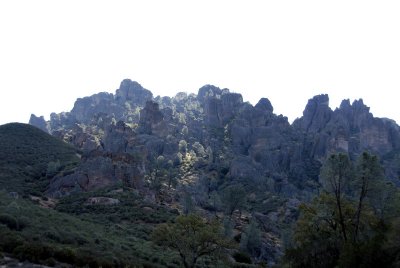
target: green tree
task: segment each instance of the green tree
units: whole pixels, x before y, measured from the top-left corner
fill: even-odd
[[[188,136],[188,128],[185,124],[185,126],[183,126],[181,133],[182,131],[182,135],[186,136],[184,137]]]
[[[222,203],[225,210],[225,214],[229,216],[229,218],[231,218],[234,211],[238,209],[240,210],[245,206],[246,198],[246,193],[242,185],[233,185],[224,189],[222,196]]]
[[[301,204],[300,209],[300,216],[295,226],[293,239],[294,245],[286,251],[285,257],[293,267],[396,267],[394,264],[400,255],[400,245],[394,241],[392,237],[397,235],[395,231],[399,214],[395,200],[398,193],[397,188],[391,188],[383,176],[382,168],[377,157],[364,152],[359,158],[354,173],[349,158],[341,154],[330,156],[322,168],[320,176],[324,191],[309,204]],[[375,205],[383,200],[391,200],[392,206]],[[383,192],[387,193],[383,199],[382,195]],[[390,215],[390,217],[382,217],[382,215]],[[382,214],[382,208],[387,212]]]
[[[187,190],[185,190],[181,199],[181,203],[183,208],[183,211],[184,215],[187,215],[194,212],[195,208],[195,207],[192,196],[191,195]]]
[[[379,193],[380,186],[384,183],[383,169],[380,165],[377,157],[366,152],[364,152],[359,158],[356,170],[357,174],[356,176],[355,185],[356,193],[358,197],[358,201],[355,222],[355,229],[353,239],[356,240],[358,239],[359,231],[360,227],[361,215],[365,205],[365,199],[371,196],[373,201],[373,195]],[[376,191],[374,194],[374,190]]]
[[[257,225],[257,222],[253,219],[252,219],[249,224],[245,229],[245,230],[242,234],[241,240],[240,243],[240,247],[244,250],[248,252],[251,256],[256,257],[260,255],[261,243],[261,233]]]
[[[325,190],[329,193],[334,195],[339,216],[339,223],[342,234],[345,241],[347,241],[348,237],[346,228],[345,219],[343,213],[343,201],[345,193],[348,189],[349,183],[351,179],[352,174],[352,165],[347,155],[339,153],[340,154],[332,154],[326,161],[322,168],[320,177],[321,183]]]
[[[59,170],[60,170],[61,166],[60,160],[55,161],[57,162],[52,161],[48,163],[46,173],[47,177],[52,177],[56,175]]]
[[[208,223],[203,220],[200,216],[192,214],[190,215],[177,217],[175,223],[161,224],[155,229],[152,235],[153,241],[160,245],[166,246],[171,248],[177,250],[181,258],[182,263],[185,268],[191,268],[195,267],[198,260],[205,256],[215,257],[219,256],[223,253],[223,249],[232,247],[232,244],[222,236],[219,223],[215,221]]]

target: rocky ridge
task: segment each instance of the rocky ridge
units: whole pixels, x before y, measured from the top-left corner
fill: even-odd
[[[340,107],[334,110],[330,109],[328,95],[318,95],[309,100],[301,117],[290,124],[287,118],[273,113],[273,106],[267,98],[262,98],[255,106],[243,101],[242,95],[210,85],[202,86],[196,94],[177,93],[174,97],[153,97],[152,93],[136,82],[127,79],[122,81],[115,94],[100,93],[77,100],[71,112],[51,114],[51,119],[46,123],[42,117],[31,116],[30,123],[74,145],[81,150],[82,158],[81,164],[69,174],[59,174],[53,177],[47,192],[48,196],[59,197],[73,192],[88,191],[115,184],[121,184],[141,191],[150,201],[165,203],[179,202],[188,193],[199,208],[206,210],[220,210],[213,200],[213,193],[218,192],[230,185],[241,184],[248,193],[251,213],[268,232],[276,233],[276,224],[288,224],[297,214],[296,208],[301,200],[309,200],[319,189],[318,174],[323,161],[332,152],[346,152],[354,160],[365,150],[380,156],[388,179],[400,186],[400,128],[394,121],[373,116],[361,99],[352,103],[348,100],[342,101]],[[280,255],[279,247],[268,246],[262,250],[264,257],[260,255],[260,259]],[[263,241],[264,245],[277,244],[268,240]]]
[[[350,100],[344,100],[333,112],[329,106],[329,95],[318,95],[309,100],[301,118],[296,119],[291,126],[285,116],[274,114],[272,105],[268,99],[263,98],[254,106],[244,101],[240,94],[209,85],[200,88],[198,94],[179,93],[174,97],[153,97],[152,93],[136,82],[127,79],[122,81],[115,94],[107,93],[100,93],[77,100],[72,110],[66,113],[52,114],[49,122],[45,122],[43,117],[31,116],[30,123],[59,137],[73,144],[88,154],[94,151],[106,153],[140,155],[148,164],[161,155],[168,160],[175,161],[181,151],[178,144],[183,139],[187,145],[184,153],[191,151],[195,152],[194,144],[198,144],[212,152],[212,165],[224,166],[229,171],[226,175],[233,179],[246,179],[253,180],[271,178],[290,196],[294,194],[292,184],[299,188],[306,181],[316,181],[319,167],[324,158],[332,152],[340,151],[348,153],[354,159],[363,151],[367,150],[380,156],[387,168],[386,173],[393,182],[399,185],[399,171],[392,168],[399,157],[400,141],[399,126],[391,120],[374,117],[361,99],[350,104]]]

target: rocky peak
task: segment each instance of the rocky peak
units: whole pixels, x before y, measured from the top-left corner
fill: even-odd
[[[108,114],[112,109],[114,97],[112,93],[100,92],[102,93],[95,94],[89,97],[79,98],[75,101],[73,109],[71,110],[71,114],[78,122],[82,122],[87,123],[91,121],[96,114],[103,113]],[[118,107],[117,111],[112,111],[122,115],[122,108]]]
[[[270,99],[265,98],[261,98],[257,104],[256,103],[255,108],[263,111],[267,111],[272,113],[273,111],[273,107],[270,101],[268,100]]]
[[[119,90],[117,88],[116,94],[116,98],[120,103],[124,103],[127,101],[140,106],[144,106],[145,105],[147,101],[152,100],[153,96],[152,92],[142,87],[138,82],[130,80],[131,79],[125,79],[121,82]]]
[[[29,124],[34,126],[42,130],[47,133],[50,133],[48,124],[45,120],[43,116],[37,117],[37,116],[33,114],[32,113],[29,122]]]
[[[217,87],[212,85],[205,85],[199,89],[197,97],[198,97],[199,101],[203,103],[207,98],[211,97],[220,98],[223,92],[220,88]]]
[[[329,106],[329,95],[325,94],[315,96],[309,100],[304,111],[301,124],[301,128],[309,132],[317,132],[324,128],[330,119],[332,114],[332,111]]]
[[[237,114],[243,103],[243,99],[241,94],[235,93],[227,93],[221,96],[222,110],[222,124],[225,124],[230,120]]]
[[[340,105],[340,109],[342,110],[346,110],[351,108],[350,100],[349,99],[346,99],[342,100],[342,101]]]

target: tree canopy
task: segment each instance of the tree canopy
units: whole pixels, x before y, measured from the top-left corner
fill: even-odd
[[[220,224],[216,221],[211,222],[207,222],[197,215],[191,214],[190,215],[177,217],[175,223],[160,224],[155,230],[152,235],[153,239],[157,244],[169,247],[177,250],[181,258],[184,267],[189,268],[195,267],[196,264],[199,259],[205,256],[215,257],[221,255],[223,250],[233,246],[230,242],[224,238],[221,232]]]
[[[320,178],[324,190],[310,203],[300,205],[300,216],[295,226],[294,235],[294,245],[286,251],[285,257],[292,267],[398,267],[400,256],[400,243],[398,242],[399,214],[396,208],[396,199],[398,199],[398,190],[384,179],[382,168],[377,157],[364,152],[359,158],[355,166],[351,162],[346,154],[337,154],[329,157],[322,168]],[[392,206],[384,206],[376,200],[383,199],[390,202]]]

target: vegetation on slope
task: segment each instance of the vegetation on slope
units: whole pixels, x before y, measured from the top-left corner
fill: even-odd
[[[301,214],[296,224],[293,240],[293,245],[286,252],[285,258],[289,267],[400,267],[400,257],[399,223],[400,215],[400,195],[398,189],[384,179],[381,167],[377,158],[367,153],[363,153],[354,167],[347,155],[342,154],[332,155],[326,161],[321,172],[322,192],[311,203],[301,205],[300,210]]]
[[[157,210],[157,213],[147,215],[147,211],[134,205],[129,208],[123,206],[126,217],[133,217],[123,220],[118,217],[118,213],[113,212],[116,207],[99,205],[87,209],[87,214],[79,216],[63,213],[50,209],[39,207],[28,200],[20,199],[15,199],[4,192],[0,192],[0,251],[12,254],[21,260],[28,260],[32,262],[53,265],[60,263],[68,264],[73,266],[106,267],[166,267],[168,263],[170,267],[178,267],[179,261],[173,252],[160,249],[147,239],[152,230],[152,222],[160,221],[160,215],[166,215],[164,219],[173,218],[174,214]],[[139,223],[134,221],[141,212],[141,219],[148,219]],[[121,202],[131,202],[128,199]]]
[[[0,189],[5,189],[8,191],[16,192],[22,195],[27,194],[40,195],[46,188],[49,182],[51,176],[58,172],[66,172],[75,166],[79,161],[77,154],[77,150],[72,146],[48,134],[37,128],[30,125],[18,123],[12,123],[0,126]]]

